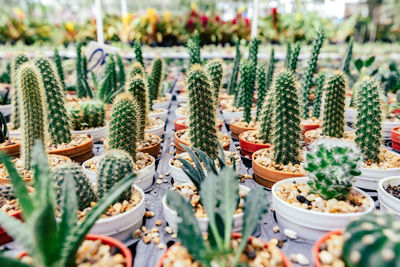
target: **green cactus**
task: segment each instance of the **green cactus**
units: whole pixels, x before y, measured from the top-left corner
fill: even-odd
[[[381,88],[378,82],[372,79],[366,79],[355,86],[357,87],[356,92],[357,93],[356,100],[357,111],[356,128],[356,138],[355,140],[362,152],[364,157],[364,161],[368,161],[372,163],[379,163],[379,155],[381,143],[382,131],[382,125],[381,127],[382,120],[381,97]]]
[[[317,63],[319,54],[325,38],[325,34],[324,30],[319,30],[313,42],[313,47],[311,56],[308,62],[308,68],[302,85],[301,98],[302,111],[302,115],[305,119],[309,118],[309,105],[310,107],[309,98],[310,92],[312,85],[313,76],[317,69]]]
[[[322,98],[324,89],[325,75],[322,73],[320,73],[317,79],[316,84],[316,90],[315,97],[313,105],[313,117],[317,118],[318,119],[320,117],[321,109]]]
[[[143,77],[145,74],[145,72],[142,66],[139,62],[135,62],[132,66],[131,70],[130,71],[130,76],[132,77],[138,74],[139,75]]]
[[[351,222],[346,228],[343,235],[345,239],[342,251],[342,258],[346,267],[370,267],[379,266],[383,267],[400,266],[400,224],[398,218],[393,214],[389,212],[384,212],[375,211],[363,216],[358,220]]]
[[[359,163],[361,155],[359,151],[353,143],[342,141],[327,139],[313,144],[311,149],[306,156],[306,165],[304,168],[308,173],[308,184],[311,189],[310,193],[321,195],[321,197],[327,200],[334,198],[338,200],[345,200],[353,186],[355,180],[355,176],[359,176],[361,173],[359,169]]]
[[[252,38],[249,49],[249,55],[248,60],[252,62],[255,65],[253,66],[257,66],[258,62],[258,50],[260,41],[255,37],[256,38]]]
[[[60,81],[62,85],[62,88],[64,91],[66,87],[65,83],[64,70],[63,72],[62,60],[60,56],[57,48],[55,48],[54,51],[54,62],[56,66],[57,72],[60,79]]]
[[[150,94],[151,99],[150,104],[152,107],[152,101],[157,99],[160,95],[161,84],[163,76],[163,62],[161,58],[155,58],[152,63],[151,68],[151,83]]]
[[[344,120],[345,98],[346,79],[343,73],[339,72],[328,79],[325,91],[326,92],[324,113],[323,120],[323,125],[322,129],[325,136],[329,136],[335,138],[342,138],[344,133]]]
[[[268,88],[267,89],[266,79],[266,75],[264,66],[260,64],[257,68],[257,79],[256,77],[257,83],[257,109],[256,120],[259,121],[263,106],[265,96],[266,96]]]
[[[284,65],[284,67],[288,69],[289,67],[289,65],[291,61],[291,52],[292,54],[291,44],[289,41],[287,44],[286,51],[286,55]]]
[[[95,128],[99,127],[104,126],[105,118],[105,113],[104,104],[102,101],[96,100],[85,100],[87,101],[82,101],[80,104],[81,116],[81,120],[83,123],[84,127],[91,128]]]
[[[114,101],[114,107],[112,112],[111,119],[109,124],[108,145],[109,149],[118,149],[123,150],[127,152],[131,155],[133,159],[136,159],[136,142],[140,140],[138,140],[137,135],[139,123],[137,119],[139,111],[137,103],[129,93],[123,93],[118,95]]]
[[[300,141],[301,130],[300,123],[300,114],[298,97],[294,75],[290,72],[286,72],[284,71],[277,75],[275,79],[274,95],[272,118],[272,125],[273,133],[271,134],[272,143],[274,146],[274,159],[277,164],[282,164],[286,165],[290,163],[294,164],[299,162],[299,155],[301,146]]]
[[[126,78],[125,73],[125,71],[123,61],[120,55],[118,54],[116,54],[116,63],[118,67],[118,72],[117,77],[118,75],[118,81],[119,87],[123,87],[125,83]]]
[[[187,46],[189,53],[189,67],[195,64],[200,64],[201,62],[200,45],[199,36],[197,32],[196,32],[193,37],[193,38],[188,39]]]
[[[259,93],[257,101],[257,115],[256,117],[258,121],[261,117],[261,114],[265,100],[264,101],[265,96],[269,91],[272,83],[275,66],[274,50],[275,49],[271,48],[270,58],[269,62],[266,76],[265,81],[265,90],[264,88],[265,93],[260,93],[264,95],[264,97],[261,96],[259,91]],[[258,79],[260,79],[261,78],[261,81],[258,81],[259,86],[261,82],[263,85],[262,78],[260,77],[260,73],[258,73]],[[266,74],[261,73],[262,76]],[[263,72],[265,71],[264,69]]]
[[[354,81],[354,79],[352,75],[351,74],[350,67],[352,59],[353,51],[353,38],[351,38],[349,42],[348,48],[346,52],[345,56],[342,63],[342,71],[348,76],[350,85],[352,88]]]
[[[240,40],[237,40],[235,43],[236,51],[232,73],[230,77],[230,79],[228,87],[228,94],[231,95],[236,94],[237,90],[237,83],[239,70],[241,57],[240,48]]]
[[[264,101],[260,115],[260,139],[264,142],[262,143],[267,144],[271,143],[272,117],[271,115],[273,110],[274,92],[273,90],[269,90],[265,98],[264,97]]]
[[[44,100],[44,90],[42,81],[40,77],[40,74],[36,67],[30,63],[26,63],[20,67],[20,68],[17,80],[19,92],[20,93],[19,100],[21,119],[22,138],[21,151],[21,159],[23,160],[24,168],[29,171],[32,157],[32,153],[35,142],[39,140],[46,145],[46,124],[44,119],[46,115],[45,113]]]
[[[134,161],[130,155],[126,152],[121,150],[108,150],[102,157],[99,162],[97,166],[97,195],[100,200],[104,196],[111,190],[113,186],[125,177],[133,173],[134,171]],[[124,192],[117,201],[122,202],[125,200],[129,201],[133,192],[130,188]]]
[[[87,95],[86,88],[85,90],[83,79],[84,79],[84,75],[82,65],[82,57],[81,53],[82,43],[78,41],[76,51],[77,56],[76,61],[76,86],[77,96],[80,98],[86,97]]]
[[[298,61],[298,58],[300,53],[301,47],[300,42],[297,42],[294,49],[293,50],[292,55],[291,53],[290,61],[288,65],[288,69],[294,73],[296,72],[297,65]]]
[[[215,126],[216,124],[216,116],[215,107],[213,103],[213,99],[211,85],[206,74],[199,64],[196,64],[192,66],[190,71],[187,76],[187,81],[189,97],[189,104],[190,110],[189,119],[190,137],[191,145],[203,151],[214,159],[218,156],[218,150],[217,131]]]
[[[117,79],[116,65],[113,57],[110,55],[107,59],[106,63],[105,72],[106,73],[110,75],[110,86],[109,90],[114,91],[118,90],[117,81],[118,77]]]
[[[134,44],[134,49],[135,57],[136,61],[140,63],[143,68],[145,68],[142,52],[142,47],[139,41],[135,41]]]
[[[44,88],[46,106],[47,114],[48,130],[52,144],[69,144],[72,139],[67,111],[65,107],[64,94],[61,82],[55,68],[50,60],[43,56],[38,56],[33,61],[34,64],[40,72]]]
[[[62,193],[63,184],[65,179],[69,179],[73,178],[75,184],[75,188],[78,202],[79,210],[83,210],[86,208],[91,207],[91,202],[98,201],[94,190],[91,185],[89,180],[84,173],[82,168],[79,164],[75,163],[64,163],[56,166],[53,170],[53,177],[54,177],[57,196],[57,201],[59,205],[61,203]]]
[[[11,101],[13,110],[12,111],[11,121],[14,129],[18,129],[20,126],[20,117],[19,98],[20,92],[19,94],[20,89],[18,87],[17,77],[18,71],[21,65],[24,63],[29,61],[28,57],[25,54],[19,53],[18,54],[13,60],[11,64],[11,86],[13,90],[12,95],[12,99]]]
[[[223,72],[223,63],[222,59],[215,59],[208,62],[205,67],[210,82],[212,86],[212,91],[213,99],[216,111],[218,108],[218,100],[220,89],[222,84]]]
[[[256,67],[251,60],[245,60],[241,63],[240,74],[241,74],[240,79],[239,85],[240,91],[240,97],[241,105],[244,109],[243,117],[245,122],[249,123],[251,120],[251,110],[253,102],[253,98],[256,76]]]

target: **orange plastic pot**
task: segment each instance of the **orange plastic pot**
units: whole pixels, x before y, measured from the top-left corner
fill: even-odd
[[[184,133],[186,129],[181,129],[183,130],[176,131],[174,137],[174,139],[176,151],[177,154],[180,154],[185,152],[185,150],[182,145],[189,146],[189,143],[186,142],[181,139],[180,136]],[[229,149],[230,143],[227,144],[222,146],[224,150],[228,151]]]
[[[189,127],[186,123],[187,118],[179,118],[174,121],[174,127],[175,131],[177,131],[188,128]],[[219,121],[218,127],[220,131],[222,128],[222,121]]]
[[[154,137],[159,140],[155,145],[148,147],[144,147],[137,150],[144,153],[147,153],[155,158],[157,158],[160,153],[161,149],[161,144],[162,140],[159,136],[151,134],[147,134],[150,135],[153,137]]]
[[[239,135],[239,141],[241,154],[244,156],[248,156],[250,158],[252,157],[253,153],[261,149],[268,148],[270,147],[270,144],[260,144],[247,141],[243,138],[243,136],[245,132],[244,132]]]
[[[320,124],[304,124],[303,126],[302,124],[302,129],[303,133],[307,132],[308,131],[316,129],[320,127]]]
[[[319,255],[320,249],[322,244],[324,244],[331,236],[336,235],[340,235],[342,234],[342,230],[335,230],[337,231],[333,231],[329,232],[322,237],[322,238],[317,241],[313,247],[312,252],[314,264],[315,267],[322,267],[322,263],[320,262]]]
[[[8,156],[13,157],[19,157],[20,153],[20,143],[16,143],[14,144],[2,147],[0,147],[0,152],[6,153]]]
[[[392,148],[396,150],[400,150],[400,133],[396,130],[399,130],[400,128],[400,127],[396,127],[392,129],[391,134]]]
[[[230,129],[232,138],[237,140],[239,139],[239,135],[243,132],[250,130],[254,130],[257,128],[251,127],[242,127],[234,123],[231,123],[230,125]]]
[[[63,155],[64,156],[68,157],[73,161],[80,163],[82,163],[87,160],[93,157],[93,139],[91,136],[90,139],[86,142],[77,146],[64,149],[59,149],[49,150],[49,154]]]

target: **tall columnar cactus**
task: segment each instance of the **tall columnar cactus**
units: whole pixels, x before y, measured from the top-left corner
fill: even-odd
[[[138,74],[139,75],[143,77],[145,74],[145,72],[142,66],[139,62],[135,62],[132,66],[131,70],[130,71],[129,75],[132,77]]]
[[[132,72],[129,76],[129,79],[125,87],[125,91],[130,93],[135,100],[138,106],[138,112],[136,120],[138,120],[137,129],[137,136],[138,140],[144,140],[145,128],[148,122],[148,118],[149,106],[146,87],[143,78],[139,74],[133,75]]]
[[[368,161],[372,163],[380,163],[379,155],[381,143],[382,131],[382,125],[381,127],[382,120],[381,97],[381,88],[378,82],[372,79],[367,79],[357,84],[356,95],[357,116],[356,123],[356,138],[355,140],[362,152],[364,157],[364,161]]]
[[[342,138],[344,133],[344,120],[345,98],[346,79],[343,73],[339,72],[328,79],[325,90],[326,94],[325,101],[324,116],[323,121],[323,125],[322,129],[325,136],[329,136],[335,138]]]
[[[200,64],[201,62],[200,45],[199,36],[197,31],[193,37],[193,38],[188,39],[187,46],[189,53],[189,67],[195,64]]]
[[[150,90],[151,96],[151,104],[152,102],[152,101],[157,99],[160,95],[161,85],[163,74],[163,62],[161,58],[155,58],[152,63],[151,68],[151,86],[152,86]]]
[[[97,166],[97,195],[99,199],[105,196],[111,190],[113,186],[128,175],[132,174],[134,171],[134,161],[130,155],[126,152],[121,150],[108,150],[102,157],[99,162]],[[132,193],[131,187],[123,193],[117,201],[122,202],[125,200],[129,201],[131,197]]]
[[[286,51],[286,55],[284,65],[284,67],[288,69],[289,67],[289,63],[290,65],[292,51],[291,47],[291,43],[289,41],[287,44]]]
[[[272,143],[274,146],[274,159],[277,164],[286,164],[299,162],[301,126],[300,125],[300,114],[298,97],[294,75],[290,72],[280,72],[275,79],[274,95],[272,118],[272,127],[273,131],[272,136]]]
[[[299,55],[301,48],[300,42],[297,42],[293,51],[291,54],[290,61],[288,65],[288,69],[294,73],[296,72],[296,71],[298,60]]]
[[[34,64],[40,72],[44,88],[46,106],[47,114],[48,130],[52,144],[57,144],[70,143],[72,139],[68,115],[65,106],[63,90],[60,80],[55,68],[49,59],[42,56],[37,56],[33,62]]]
[[[237,40],[235,44],[236,48],[236,52],[235,56],[234,63],[228,87],[228,94],[231,95],[236,94],[237,90],[237,84],[239,69],[241,57],[240,48],[240,40]]]
[[[351,38],[344,58],[342,64],[342,71],[349,77],[349,81],[352,82],[353,82],[353,78],[350,71],[350,67],[352,58],[353,50],[353,38]]]
[[[142,52],[142,47],[139,41],[135,41],[134,44],[134,49],[135,57],[136,61],[140,63],[143,68],[145,68]]]
[[[118,81],[119,87],[123,87],[125,83],[126,78],[124,66],[123,61],[120,55],[118,54],[116,54],[116,63],[118,67],[118,72],[117,77],[118,75]]]
[[[272,118],[273,107],[274,99],[274,90],[269,90],[264,100],[260,116],[260,139],[264,142],[262,143],[267,144],[271,143]]]
[[[17,81],[20,95],[19,99],[21,119],[22,137],[21,156],[25,169],[29,170],[32,156],[33,147],[37,140],[39,140],[44,144],[46,144],[46,124],[44,119],[45,117],[44,90],[42,81],[40,77],[40,74],[36,67],[30,63],[26,63],[21,66],[18,74]]]
[[[353,143],[342,141],[332,140],[326,139],[314,144],[306,156],[306,163],[305,170],[307,170],[309,179],[308,184],[311,189],[311,193],[320,195],[326,200],[331,199],[344,200],[351,191],[356,176],[360,175],[359,164],[361,155],[360,152]]]
[[[94,128],[104,126],[105,118],[105,111],[104,104],[102,101],[96,100],[87,100],[80,103],[81,117],[82,122],[89,128]]]
[[[20,126],[20,115],[19,100],[20,90],[18,87],[18,81],[17,83],[18,78],[17,74],[19,69],[22,64],[29,61],[28,57],[25,54],[19,53],[18,54],[13,60],[11,64],[11,86],[13,91],[12,94],[12,102],[13,106],[11,121],[14,129],[18,129]]]
[[[65,179],[73,179],[75,184],[76,194],[77,197],[79,210],[83,210],[88,207],[91,207],[91,202],[97,201],[97,198],[93,188],[92,187],[89,180],[84,173],[82,168],[79,164],[75,163],[64,163],[57,166],[52,170],[55,182],[57,197],[57,201],[59,205],[61,203],[62,195],[62,190]]]
[[[241,94],[240,97],[241,105],[244,109],[243,117],[245,122],[249,123],[251,120],[251,110],[253,102],[253,96],[255,84],[256,76],[256,67],[251,60],[244,60],[241,65],[240,72],[241,76],[239,86]]]
[[[257,68],[257,79],[256,77],[257,85],[257,110],[256,119],[258,122],[262,111],[265,96],[266,96],[268,88],[267,87],[266,80],[266,76],[265,69],[263,65],[259,64]]]
[[[317,69],[317,63],[319,54],[325,38],[325,34],[324,30],[319,30],[321,31],[318,31],[316,36],[313,42],[313,47],[311,56],[308,62],[308,68],[301,88],[302,88],[301,96],[302,96],[301,100],[301,104],[303,108],[302,111],[302,115],[305,119],[309,117],[309,99],[310,91],[312,86],[312,82],[313,76]]]
[[[257,66],[258,60],[258,53],[259,41],[256,37],[251,40],[249,51],[249,61],[250,61],[256,66]]]
[[[322,98],[324,89],[325,75],[322,73],[320,73],[317,78],[316,85],[316,90],[314,102],[313,107],[313,117],[317,118],[318,119],[320,117],[321,109]]]
[[[216,124],[216,114],[212,94],[211,85],[206,74],[199,64],[195,64],[191,68],[187,76],[187,81],[189,97],[189,102],[190,112],[189,116],[190,130],[190,137],[191,145],[205,152],[211,157],[215,159],[218,154],[218,146]]]
[[[400,224],[398,218],[393,214],[388,212],[384,213],[379,211],[375,211],[363,216],[358,220],[351,222],[344,231],[344,236],[345,240],[342,251],[342,258],[346,267],[371,267],[380,266],[384,267],[395,266],[400,266],[400,242],[399,238],[400,234]]]
[[[82,62],[82,58],[81,51],[82,45],[79,41],[77,44],[76,53],[77,53],[76,60],[76,86],[77,96],[80,98],[86,97],[88,95],[87,94],[84,82],[83,83],[84,77],[84,73]]]
[[[205,67],[209,78],[209,80],[212,86],[212,91],[213,99],[216,111],[218,108],[218,100],[220,89],[222,84],[223,72],[223,63],[222,59],[215,59],[213,60],[208,62]]]
[[[105,73],[110,75],[110,87],[112,87],[108,90],[115,91],[119,88],[118,87],[117,85],[118,79],[115,67],[116,67],[114,59],[111,55],[107,58],[105,70]]]
[[[138,114],[138,110],[137,103],[129,93],[122,93],[116,97],[109,125],[108,144],[109,149],[117,149],[127,151],[135,160],[136,156],[136,142],[139,141],[137,137],[137,131],[139,124],[137,120]]]
[[[64,70],[63,72],[62,60],[60,56],[57,48],[55,48],[54,51],[54,60],[56,67],[58,75],[60,79],[60,81],[62,85],[62,89],[65,90],[66,86],[65,83]]]

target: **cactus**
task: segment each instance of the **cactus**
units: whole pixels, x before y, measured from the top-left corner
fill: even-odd
[[[197,32],[196,31],[193,38],[188,39],[187,45],[189,52],[189,67],[195,64],[199,64],[201,63],[200,46],[199,36]]]
[[[321,31],[318,31],[316,36],[313,42],[313,47],[311,56],[308,62],[308,67],[302,86],[301,99],[302,111],[302,115],[306,120],[309,116],[309,100],[310,90],[312,86],[312,82],[313,76],[317,69],[317,63],[319,54],[325,38],[325,34],[324,30],[319,30]]]
[[[288,69],[289,67],[289,66],[291,59],[291,52],[292,54],[291,44],[289,41],[287,44],[286,51],[286,55],[284,65],[284,67]]]
[[[136,75],[137,74],[143,77],[145,74],[145,72],[142,66],[139,62],[135,62],[132,66],[132,67],[130,71],[130,76],[132,77]]]
[[[132,174],[134,171],[134,161],[128,153],[124,151],[118,150],[108,150],[102,157],[97,166],[97,195],[99,199],[106,195],[112,188],[118,182],[128,175]],[[129,201],[133,192],[130,188],[124,192],[117,201],[122,202],[125,200]]]
[[[234,63],[231,76],[230,75],[230,79],[228,87],[228,94],[231,95],[236,94],[237,90],[237,84],[239,69],[241,57],[240,50],[240,40],[237,40],[235,44],[236,48],[236,52],[235,56]]]
[[[356,85],[356,103],[357,107],[356,130],[356,138],[355,140],[362,152],[364,157],[364,161],[368,161],[372,163],[379,163],[379,155],[381,143],[382,132],[382,128],[381,124],[382,120],[381,101],[381,89],[379,83],[372,79],[367,79]]]
[[[271,114],[273,110],[274,91],[273,90],[269,90],[264,100],[260,114],[260,139],[262,140],[264,144],[268,144],[271,143],[272,118]]]
[[[260,41],[255,37],[251,41],[249,49],[249,56],[248,60],[252,62],[255,65],[253,66],[257,66],[258,60],[258,49]]]
[[[109,124],[108,145],[109,149],[118,149],[123,150],[127,152],[131,155],[133,159],[136,159],[136,142],[138,141],[137,134],[139,123],[137,119],[139,111],[137,103],[129,93],[123,93],[118,95],[114,101],[114,107],[112,112],[111,119]]]
[[[62,60],[60,56],[57,48],[55,48],[54,51],[54,62],[56,66],[57,72],[60,79],[60,81],[62,85],[62,89],[65,90],[66,86],[65,84],[65,80],[64,73],[62,65]]]
[[[83,210],[86,208],[91,207],[91,202],[97,201],[97,198],[93,188],[92,187],[89,180],[84,173],[82,168],[79,164],[75,163],[63,163],[55,167],[52,172],[54,177],[57,196],[57,201],[60,205],[62,196],[62,190],[65,179],[69,179],[73,178],[75,184],[75,188],[78,202],[79,210]]]
[[[123,87],[125,83],[126,78],[125,73],[123,61],[119,54],[116,54],[116,63],[118,67],[118,75],[117,73],[118,79],[119,87]]]
[[[20,96],[19,97],[19,103],[21,110],[21,123],[22,133],[21,156],[25,169],[29,171],[32,155],[33,147],[36,141],[39,140],[44,144],[46,144],[46,129],[44,100],[45,98],[43,84],[39,72],[36,67],[30,63],[26,63],[20,67],[17,79]]]
[[[8,140],[8,130],[7,123],[2,113],[0,111],[0,144],[6,142],[4,141]]]
[[[277,164],[282,164],[286,165],[290,163],[294,164],[299,161],[300,145],[300,136],[301,132],[300,121],[300,114],[298,97],[294,75],[290,72],[286,72],[284,71],[277,75],[275,79],[274,95],[272,118],[272,125],[273,133],[271,134],[272,143],[274,146],[274,159]]]
[[[155,58],[152,63],[151,68],[151,83],[150,94],[151,101],[150,102],[150,106],[152,106],[152,101],[157,99],[160,95],[161,84],[163,76],[163,62],[161,58]]]
[[[84,127],[90,128],[94,128],[104,126],[105,116],[104,102],[97,100],[85,100],[87,101],[82,101],[80,104],[81,116],[81,120],[83,124]]]
[[[76,61],[76,81],[77,79],[76,86],[77,96],[80,98],[85,97],[87,96],[86,89],[85,90],[83,81],[84,77],[82,66],[82,58],[81,51],[82,43],[78,41],[76,51],[77,56]]]
[[[218,156],[218,142],[216,136],[216,116],[215,107],[213,104],[213,98],[210,83],[206,74],[198,63],[192,66],[190,71],[187,76],[187,81],[189,97],[189,104],[190,110],[189,119],[190,137],[191,145],[203,151],[214,159]]]
[[[305,170],[307,170],[309,179],[308,184],[311,189],[311,193],[316,194],[327,200],[334,198],[338,200],[345,200],[353,186],[356,176],[360,175],[359,164],[361,155],[360,152],[353,143],[328,139],[313,144],[311,150],[307,153]]]
[[[299,54],[301,49],[300,42],[297,42],[295,48],[294,48],[290,58],[290,61],[288,65],[288,69],[294,73],[296,72],[297,65],[298,61]]]
[[[342,138],[344,133],[344,119],[345,97],[346,79],[343,73],[339,72],[328,79],[325,90],[326,94],[325,101],[324,116],[323,121],[323,125],[322,129],[325,136],[329,136],[335,138]]]
[[[325,75],[322,73],[320,73],[317,79],[316,84],[316,90],[314,102],[313,107],[313,117],[318,118],[320,117],[321,107],[323,93],[324,89]]]
[[[353,44],[353,38],[351,38],[349,42],[348,48],[346,52],[345,56],[342,63],[342,71],[348,76],[350,85],[352,87],[354,80],[353,76],[351,75],[350,68],[352,58]]]
[[[17,80],[18,80],[17,74],[19,69],[22,64],[29,61],[28,57],[25,54],[19,53],[13,60],[11,64],[11,86],[13,90],[12,95],[12,107],[13,107],[11,119],[12,125],[14,129],[18,129],[20,126],[20,117],[19,98],[20,92],[19,94],[20,89],[18,88],[18,84]]]
[[[37,56],[33,62],[34,64],[40,72],[44,88],[46,106],[47,114],[48,130],[52,144],[57,144],[70,143],[72,139],[72,135],[70,131],[70,127],[67,112],[65,107],[63,89],[58,75],[55,68],[49,59],[42,56]]]
[[[218,100],[220,89],[222,84],[223,72],[223,63],[222,59],[215,59],[213,60],[208,62],[205,67],[210,82],[212,86],[212,92],[215,109],[218,110]]]
[[[145,68],[142,52],[142,48],[140,43],[139,41],[135,41],[134,44],[134,49],[135,57],[136,61],[140,63],[143,68]]]
[[[116,67],[114,59],[110,54],[106,62],[105,73],[109,74],[110,76],[110,88],[107,90],[115,91],[118,89],[117,82],[117,74],[115,68]]]
[[[244,109],[243,117],[245,122],[249,123],[251,120],[251,109],[253,102],[253,96],[255,84],[256,74],[256,67],[251,60],[244,60],[241,65],[240,72],[241,75],[239,84],[240,92],[240,97],[241,105]]]
[[[342,258],[346,267],[369,267],[380,266],[384,267],[395,266],[400,266],[400,224],[398,219],[394,214],[387,212],[374,211],[363,216],[358,220],[351,222],[346,228],[343,235],[345,239],[342,251]]]
[[[271,48],[270,58],[267,71],[267,75],[265,79],[265,90],[264,88],[265,93],[259,92],[258,91],[257,104],[257,115],[256,117],[258,121],[261,117],[261,114],[265,100],[264,99],[271,86],[273,77],[274,69],[275,71],[275,65],[274,50],[275,49]],[[262,79],[263,79],[260,75],[261,74],[262,76],[266,74],[256,72],[258,73],[258,78],[256,79],[261,79],[258,83],[259,88],[260,86],[260,82],[262,85]]]

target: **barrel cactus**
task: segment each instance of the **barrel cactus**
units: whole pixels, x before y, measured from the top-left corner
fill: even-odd
[[[241,106],[243,106],[244,110],[243,117],[245,122],[249,123],[251,120],[251,110],[253,102],[253,98],[256,76],[256,67],[253,62],[248,60],[244,60],[241,65],[240,72],[240,81],[239,85]]]
[[[212,91],[214,104],[217,110],[218,106],[218,100],[220,89],[222,84],[223,72],[223,63],[222,59],[215,59],[208,62],[205,67],[207,73],[209,78],[209,80],[212,86]]]
[[[29,61],[28,57],[24,54],[20,53],[12,60],[11,65],[11,86],[13,90],[12,95],[12,109],[13,107],[11,119],[12,125],[14,129],[18,129],[20,126],[20,119],[19,100],[19,94],[20,96],[17,79],[18,81],[18,76],[17,74],[19,69],[22,64],[27,62]]]

